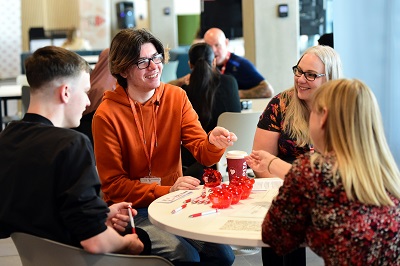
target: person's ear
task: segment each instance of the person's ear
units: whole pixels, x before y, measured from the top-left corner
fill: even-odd
[[[192,70],[194,66],[189,62],[191,61],[188,61],[188,63],[190,70]]]
[[[121,72],[120,75],[124,78],[126,79],[128,75],[127,72],[128,71],[123,71],[125,72]]]
[[[228,48],[229,43],[229,39],[227,38],[226,37],[225,42],[225,43]]]
[[[212,62],[212,67],[213,69],[216,68],[217,63],[216,62],[216,58],[214,58]]]
[[[59,96],[61,102],[64,103],[68,103],[69,100],[71,95],[71,88],[66,84],[62,84],[64,85],[60,85],[57,89],[57,92]]]
[[[327,120],[328,114],[328,110],[325,106],[322,110],[322,112],[320,122],[320,128],[323,129],[325,128]]]

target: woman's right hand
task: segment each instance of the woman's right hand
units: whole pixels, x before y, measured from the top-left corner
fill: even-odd
[[[274,158],[275,158],[275,156],[268,152],[262,150],[254,151],[254,149],[250,155],[246,157],[246,161],[249,167],[255,171],[264,172],[266,172],[268,167],[269,162]]]

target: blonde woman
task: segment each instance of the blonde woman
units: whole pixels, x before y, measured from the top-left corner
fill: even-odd
[[[342,77],[342,66],[340,57],[336,51],[330,47],[318,45],[307,49],[293,68],[294,78],[294,87],[283,92],[277,95],[270,101],[262,115],[256,129],[253,146],[253,150],[263,150],[271,153],[271,159],[280,158],[273,161],[270,166],[274,166],[275,171],[271,172],[271,168],[263,172],[255,171],[257,177],[267,177],[278,176],[283,178],[286,173],[297,156],[311,150],[311,141],[308,132],[308,122],[312,96],[322,84],[330,80],[338,79]]]
[[[277,176],[283,178],[290,168],[293,161],[301,154],[310,151],[311,145],[311,141],[308,132],[308,122],[312,96],[322,84],[330,80],[337,79],[342,77],[342,67],[341,60],[337,52],[329,46],[325,46],[317,45],[306,50],[297,63],[292,69],[294,74],[294,87],[283,92],[277,95],[270,101],[262,115],[256,129],[253,146],[253,150],[262,150],[268,152],[267,156],[268,166],[264,171],[255,171],[256,177],[268,177]],[[300,266],[305,265],[305,248],[297,250],[283,258],[277,256],[270,248],[262,248],[262,257],[265,264],[277,266],[284,265],[293,265]]]
[[[279,194],[273,202],[263,223],[262,230],[263,241],[271,246],[279,254],[283,254],[305,243],[317,254],[323,258],[326,265],[400,265],[400,173],[386,141],[379,109],[374,95],[367,85],[358,80],[343,80],[327,82],[315,93],[310,116],[310,134],[317,152],[312,155],[302,155],[295,162],[286,176]],[[253,166],[260,170],[268,167],[262,152],[259,160],[255,160]]]

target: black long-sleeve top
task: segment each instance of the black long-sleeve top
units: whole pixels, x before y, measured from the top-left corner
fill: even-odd
[[[13,232],[18,231],[32,234],[75,246],[80,246],[79,242],[94,236],[106,230],[105,223],[109,209],[103,200],[99,197],[100,183],[96,170],[93,152],[89,139],[84,135],[76,131],[69,129],[54,127],[48,119],[36,114],[26,114],[22,120],[11,123],[0,133],[0,238],[8,237]]]

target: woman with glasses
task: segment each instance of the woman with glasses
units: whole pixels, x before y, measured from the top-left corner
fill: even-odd
[[[108,204],[124,201],[130,202],[138,212],[134,222],[148,233],[152,242],[152,254],[159,255],[178,263],[185,262],[189,264],[206,261],[222,265],[231,265],[235,257],[230,246],[191,240],[173,235],[153,226],[149,221],[147,210],[150,203],[159,197],[178,190],[194,190],[199,184],[199,179],[189,176],[183,176],[182,172],[180,148],[181,144],[188,148],[195,158],[204,165],[212,165],[218,162],[226,147],[231,146],[237,137],[225,128],[216,127],[207,135],[198,121],[198,117],[186,95],[185,91],[178,87],[160,82],[165,55],[164,48],[161,42],[149,32],[143,29],[127,29],[119,31],[112,41],[109,53],[110,72],[118,80],[115,91],[106,91],[104,97],[93,118],[93,130],[95,157],[104,195],[104,199]]]
[[[254,171],[257,178],[270,177],[284,177],[291,167],[291,163],[300,155],[313,150],[309,132],[308,120],[310,115],[312,96],[322,84],[330,80],[338,79],[342,77],[342,66],[340,57],[334,49],[328,46],[323,46],[319,45],[308,48],[301,57],[297,63],[292,69],[294,74],[294,87],[280,93],[271,99],[260,118],[255,134],[253,146],[253,151],[262,150],[267,152],[268,160],[268,164],[267,171],[261,172]],[[285,256],[277,256],[275,252],[269,248],[262,248],[263,265],[305,265],[305,249],[301,248]]]

